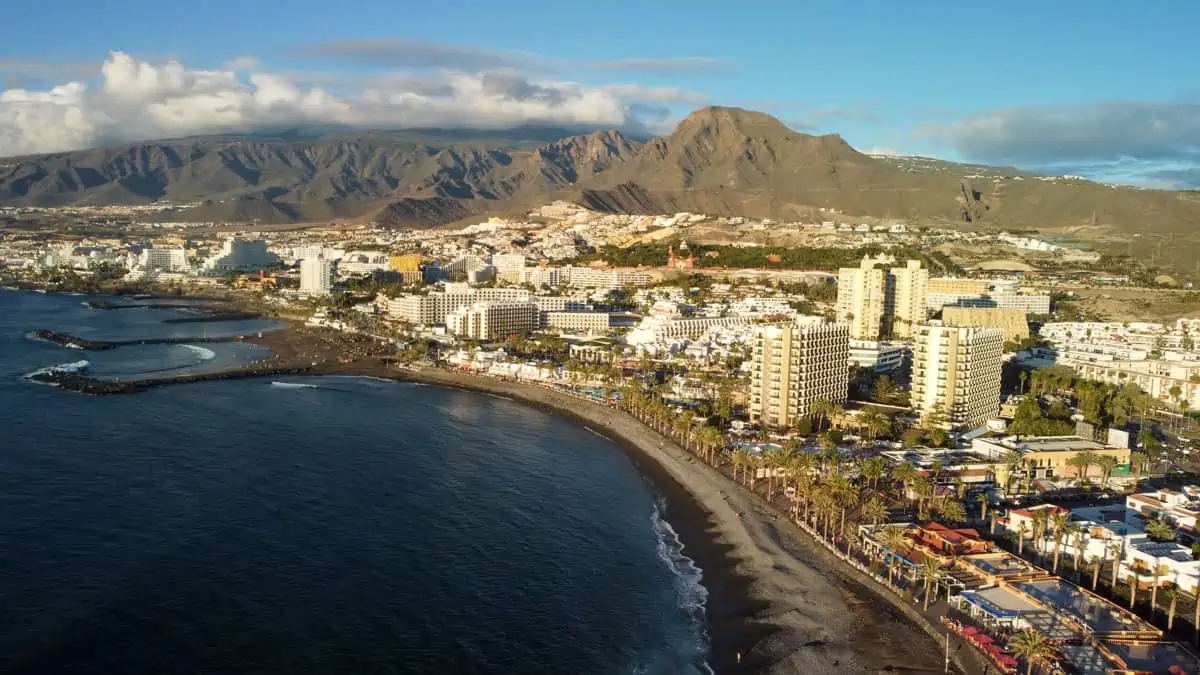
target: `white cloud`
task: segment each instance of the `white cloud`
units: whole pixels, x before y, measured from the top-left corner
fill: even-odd
[[[0,91],[0,156],[78,149],[104,143],[222,132],[243,132],[266,128],[309,123],[384,128],[457,127],[498,128],[527,124],[622,126],[636,125],[640,102],[700,102],[700,95],[672,88],[643,88],[631,85],[586,86],[568,82],[536,82],[513,70],[478,73],[447,71],[417,75],[399,72],[389,77],[377,77],[356,91],[335,93],[294,75],[261,71],[255,61],[241,56],[218,70],[192,70],[175,60],[156,65],[137,61],[123,52],[112,52],[102,66],[100,81],[94,85],[76,81],[45,91],[14,89]]]

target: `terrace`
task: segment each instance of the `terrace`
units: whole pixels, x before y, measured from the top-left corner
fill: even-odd
[[[1101,651],[1119,666],[1120,670],[1157,675],[1195,675],[1200,672],[1200,662],[1194,654],[1180,644],[1170,643],[1126,641],[1115,641],[1102,644]]]
[[[1013,588],[1050,610],[1077,623],[1087,633],[1102,639],[1159,639],[1161,631],[1129,612],[1085,590],[1057,578],[1048,579],[1014,583]]]
[[[1047,576],[1048,572],[1011,553],[1001,552],[978,554],[966,556],[959,558],[958,562],[972,573],[985,579],[989,585],[1004,581],[1023,581]]]

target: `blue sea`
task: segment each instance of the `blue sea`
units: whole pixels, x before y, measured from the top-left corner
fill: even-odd
[[[351,673],[707,673],[706,591],[664,514],[663,500],[616,444],[568,421],[499,397],[423,385],[346,377],[214,381],[154,389],[134,395],[91,397],[26,380],[28,373],[68,363],[100,377],[131,378],[227,368],[267,357],[263,348],[238,342],[131,346],[100,352],[69,349],[29,337],[42,327],[100,340],[249,334],[278,327],[266,321],[162,324],[164,318],[187,316],[182,308],[92,309],[81,296],[0,291],[0,673]]]

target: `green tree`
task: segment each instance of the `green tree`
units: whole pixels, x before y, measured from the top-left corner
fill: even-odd
[[[1049,660],[1054,655],[1055,651],[1046,636],[1036,630],[1026,629],[1013,636],[1009,641],[1009,647],[1015,655],[1024,659],[1027,665],[1026,675],[1032,675],[1034,665]]]
[[[1148,538],[1157,542],[1166,542],[1175,541],[1177,534],[1175,528],[1164,520],[1156,518],[1146,519],[1145,532]]]

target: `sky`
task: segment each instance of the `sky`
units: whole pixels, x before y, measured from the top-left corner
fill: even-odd
[[[924,155],[1157,187],[1200,187],[1200,14],[1197,0],[1012,0],[980,4],[941,0],[639,1],[385,1],[263,3],[255,0],[168,3],[131,0],[60,0],[16,3],[0,23],[0,156],[79,149],[127,141],[329,124],[371,128],[502,128],[527,124],[586,128],[617,127],[643,134],[665,134],[690,111],[708,105],[737,106],[771,113],[799,132],[840,134],[864,152]]]

